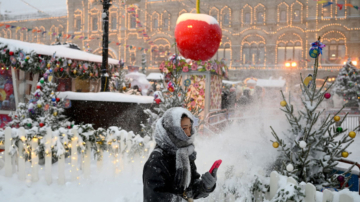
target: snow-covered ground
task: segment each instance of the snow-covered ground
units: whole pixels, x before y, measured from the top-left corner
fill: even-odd
[[[273,139],[269,126],[272,126],[279,134],[287,129],[288,124],[283,113],[278,115],[264,114],[264,110],[257,108],[247,113],[255,117],[260,114],[262,118],[244,120],[229,127],[222,133],[215,136],[205,136],[197,137],[196,143],[198,172],[201,173],[207,172],[215,160],[222,159],[223,163],[218,172],[218,183],[217,190],[221,188],[224,182],[225,174],[229,167],[234,166],[234,175],[238,177],[239,181],[234,182],[241,196],[237,201],[243,201],[250,196],[249,187],[251,187],[256,174],[262,176],[269,173],[269,169],[276,158],[277,150],[272,147],[272,143],[268,140]],[[104,153],[104,163],[103,170],[98,173],[95,161],[92,161],[91,174],[90,179],[84,179],[83,175],[79,175],[79,179],[71,183],[69,171],[71,166],[67,164],[67,183],[64,185],[58,185],[56,181],[57,171],[57,162],[53,167],[53,184],[47,185],[44,178],[44,170],[40,170],[41,179],[35,183],[31,183],[30,178],[26,181],[18,181],[16,174],[11,178],[4,177],[4,169],[0,170],[0,201],[22,202],[61,201],[75,202],[82,201],[130,202],[142,202],[142,166],[145,159],[135,160],[135,163],[123,161],[123,170],[115,177],[109,155]],[[355,150],[359,148],[360,142],[356,141],[350,150]],[[208,200],[204,199],[205,200],[198,200],[204,202]]]

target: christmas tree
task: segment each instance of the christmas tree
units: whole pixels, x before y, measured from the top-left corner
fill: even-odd
[[[52,130],[57,130],[61,127],[68,128],[72,127],[66,116],[62,114],[64,111],[65,100],[57,97],[56,93],[57,84],[54,83],[48,80],[48,76],[49,72],[44,74],[44,75],[37,84],[37,88],[35,92],[32,93],[32,98],[27,104],[23,103],[19,103],[18,108],[15,112],[10,113],[10,117],[12,118],[12,121],[8,123],[8,126],[13,127],[24,127],[25,129],[29,129],[36,130],[42,136],[46,134],[45,127],[51,127]]]
[[[116,92],[125,93],[130,90],[130,85],[131,81],[129,78],[125,78],[125,71],[123,70],[121,70],[118,72],[113,73],[110,82],[110,91],[112,92]]]
[[[202,112],[202,108],[195,106],[190,108],[190,103],[192,100],[191,96],[187,96],[188,88],[186,85],[182,85],[183,80],[181,74],[183,68],[179,64],[186,61],[175,55],[174,55],[170,60],[162,63],[160,69],[165,76],[163,76],[163,79],[154,94],[154,104],[159,105],[153,109],[157,112],[154,112],[149,109],[143,111],[149,116],[146,124],[141,124],[143,135],[147,135],[151,137],[154,131],[156,122],[168,109],[175,107],[183,107],[188,109],[195,117],[199,117],[200,113]],[[174,66],[175,68],[165,68],[165,67],[165,63],[170,63],[173,65],[166,65],[167,66],[172,67]]]
[[[318,53],[315,59],[314,71],[312,75],[312,82],[302,82],[301,88],[302,92],[301,100],[304,108],[295,113],[293,106],[286,99],[282,91],[283,100],[280,104],[291,127],[288,131],[284,133],[286,139],[281,139],[271,126],[272,134],[275,139],[272,146],[279,149],[280,154],[277,160],[282,163],[279,168],[279,172],[284,175],[293,177],[298,181],[310,182],[316,186],[319,190],[326,187],[338,187],[340,183],[343,189],[350,177],[344,177],[350,171],[353,166],[346,172],[339,175],[334,173],[334,169],[340,159],[348,157],[350,153],[347,149],[354,141],[353,139],[356,135],[354,131],[349,132],[341,127],[335,125],[340,125],[345,120],[346,116],[343,119],[338,116],[342,109],[335,114],[326,116],[322,115],[324,111],[317,108],[323,100],[331,98],[331,94],[327,92],[329,88],[323,89],[327,80],[323,83],[321,87],[317,88],[315,83],[318,70]],[[318,41],[314,43],[310,53],[315,52],[320,52],[323,45]]]
[[[343,97],[346,102],[345,106],[348,107],[359,107],[360,91],[360,78],[359,71],[352,63],[350,59],[349,59],[344,66],[339,72],[338,76],[335,82],[334,88],[334,92],[340,96]]]
[[[146,66],[147,60],[146,59],[146,55],[144,52],[142,55],[142,61],[141,65],[142,63],[142,68],[141,73],[146,74]]]

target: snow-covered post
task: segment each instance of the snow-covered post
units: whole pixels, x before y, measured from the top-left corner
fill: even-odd
[[[46,129],[47,133],[45,137],[45,175],[46,181],[48,185],[52,183],[51,169],[52,167],[52,154],[51,150],[52,136],[52,131],[50,127],[49,127]]]
[[[270,193],[269,200],[273,199],[273,198],[277,192],[279,188],[278,181],[279,183],[279,175],[276,171],[272,171],[270,175]]]
[[[87,179],[90,175],[90,164],[91,150],[90,141],[86,141],[85,159],[83,160],[85,161],[84,164],[84,174]]]
[[[73,136],[71,140],[71,177],[72,181],[75,181],[77,178],[77,165],[78,161],[77,156],[77,147],[78,133],[77,129],[72,129],[72,132]]]
[[[102,169],[103,156],[103,152],[102,149],[101,149],[99,144],[95,145],[97,146],[97,155],[98,153],[97,158],[97,170],[99,173]]]
[[[18,176],[19,180],[25,180],[26,178],[25,165],[24,148],[26,140],[25,135],[25,130],[22,126],[18,131],[19,131],[19,135],[18,135],[20,138],[19,144],[18,142],[19,153],[18,168],[19,166],[18,172]]]
[[[5,130],[5,149],[4,153],[5,163],[5,176],[7,177],[11,177],[12,175],[12,158],[9,150],[10,150],[12,138],[11,132],[12,132],[10,127],[7,127]]]
[[[65,184],[65,155],[63,154],[61,154],[58,159],[58,169],[59,173],[58,180],[58,184],[62,185]]]
[[[39,158],[37,154],[36,155],[36,150],[38,146],[38,138],[34,137],[31,141],[31,158],[32,166],[31,164],[32,170],[31,168],[32,172],[31,178],[33,182],[35,182],[39,180],[38,171],[38,166]]]
[[[308,182],[305,186],[305,200],[303,201],[310,202],[316,202],[316,189],[314,185],[309,183]]]

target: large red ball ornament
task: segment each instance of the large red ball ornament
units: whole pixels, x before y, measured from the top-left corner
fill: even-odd
[[[39,126],[42,127],[44,126],[44,123],[39,123]]]
[[[158,99],[155,99],[156,104],[160,104],[161,103],[161,99],[157,98]]]
[[[329,93],[325,93],[324,96],[327,100],[328,99],[331,97],[331,94]]]
[[[180,15],[177,21],[175,29],[175,35],[177,46],[181,55],[188,59],[197,60],[208,60],[212,58],[218,50],[221,40],[222,36],[222,32],[220,27],[216,19],[211,16],[205,14],[185,13]]]
[[[14,52],[10,51],[9,54],[11,56],[15,55],[14,54]]]
[[[37,89],[41,89],[41,86],[39,85],[38,84]]]

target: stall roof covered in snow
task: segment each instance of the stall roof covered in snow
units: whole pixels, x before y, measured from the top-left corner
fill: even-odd
[[[163,79],[163,75],[160,73],[150,73],[146,78],[149,80],[162,80]]]
[[[222,80],[222,83],[227,84],[233,85],[234,84],[239,84],[242,82],[240,81],[234,81]]]
[[[265,87],[281,88],[285,87],[285,85],[286,81],[281,79],[273,80],[275,79],[257,79],[256,86]]]
[[[149,104],[153,102],[154,98],[149,96],[141,96],[124,94],[120,93],[106,92],[91,93],[85,92],[87,93],[77,92],[60,92],[58,96],[60,98],[66,98],[72,100],[78,100],[95,101],[116,102],[132,103],[136,103]]]
[[[56,56],[59,57],[63,57],[69,59],[73,59],[86,61],[93,62],[97,62],[101,63],[102,61],[102,56],[97,55],[79,50],[74,49],[66,47],[67,46],[58,45],[60,46],[54,45],[47,45],[25,42],[17,40],[1,38],[0,36],[0,43],[7,45],[9,49],[14,51],[18,49],[20,49],[29,54],[32,50],[33,51],[38,54],[45,55],[53,55],[56,51]],[[113,64],[115,65],[119,64],[119,61],[111,58],[108,58],[108,60],[109,64]]]

